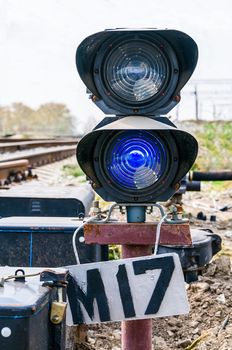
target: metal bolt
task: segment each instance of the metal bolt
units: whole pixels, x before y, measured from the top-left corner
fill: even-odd
[[[86,237],[83,236],[79,237],[79,241],[80,243],[84,243],[85,242],[85,238]]]
[[[95,200],[97,201],[93,201],[92,206],[90,210],[90,216],[94,216],[99,214],[101,213],[101,209],[99,203],[99,201]]]
[[[93,97],[91,97],[93,102],[96,102],[98,99],[98,97],[94,95],[91,96]]]

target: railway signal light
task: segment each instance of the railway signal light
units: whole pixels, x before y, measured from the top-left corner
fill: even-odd
[[[180,181],[191,167],[197,155],[197,143],[194,137],[188,133],[178,129],[166,117],[160,116],[169,112],[180,100],[180,91],[190,77],[196,65],[198,53],[196,43],[186,34],[178,31],[170,30],[156,30],[152,29],[136,30],[117,29],[96,33],[86,38],[79,46],[77,50],[76,61],[79,74],[85,84],[93,102],[107,115],[116,115],[112,117],[107,117],[91,132],[82,138],[77,147],[77,158],[81,167],[91,181],[94,189],[104,200],[122,203],[141,203],[161,201],[166,200],[178,190]]]

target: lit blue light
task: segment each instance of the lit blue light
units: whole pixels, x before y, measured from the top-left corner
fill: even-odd
[[[121,186],[131,190],[139,189],[143,189],[152,185],[157,182],[164,173],[165,169],[166,169],[167,157],[165,149],[163,145],[155,135],[147,131],[138,131],[124,131],[120,133],[113,139],[111,144],[106,153],[106,161],[108,173],[114,182]]]
[[[133,150],[129,152],[127,159],[128,162],[131,167],[138,168],[144,164],[144,159],[145,161],[144,155],[141,151],[137,150]]]

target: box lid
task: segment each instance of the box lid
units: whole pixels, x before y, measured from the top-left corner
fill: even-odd
[[[37,314],[44,306],[48,304],[51,290],[50,288],[42,286],[43,282],[40,281],[40,275],[29,277],[25,277],[25,282],[15,281],[14,278],[5,281],[3,287],[0,287],[0,317],[28,317]],[[9,276],[15,275],[15,271],[20,268],[14,267],[7,267],[0,267],[0,278],[6,278]],[[25,276],[30,275],[37,274],[47,269],[45,268],[23,268]],[[55,271],[66,271],[68,270],[62,269],[52,269]]]

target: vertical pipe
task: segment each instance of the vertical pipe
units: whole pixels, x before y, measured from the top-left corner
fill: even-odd
[[[138,320],[124,321],[121,323],[122,337],[122,350],[152,350],[152,319],[145,319],[143,320]],[[122,258],[127,258],[143,256],[150,255],[152,251],[152,247],[143,245],[133,245],[132,241],[130,245],[122,245]],[[144,222],[145,220],[146,207],[127,207],[127,222]],[[135,232],[135,236],[138,234]]]
[[[127,222],[130,223],[140,223],[145,222],[146,218],[146,207],[142,206],[128,206],[127,208],[126,206],[127,216]]]

